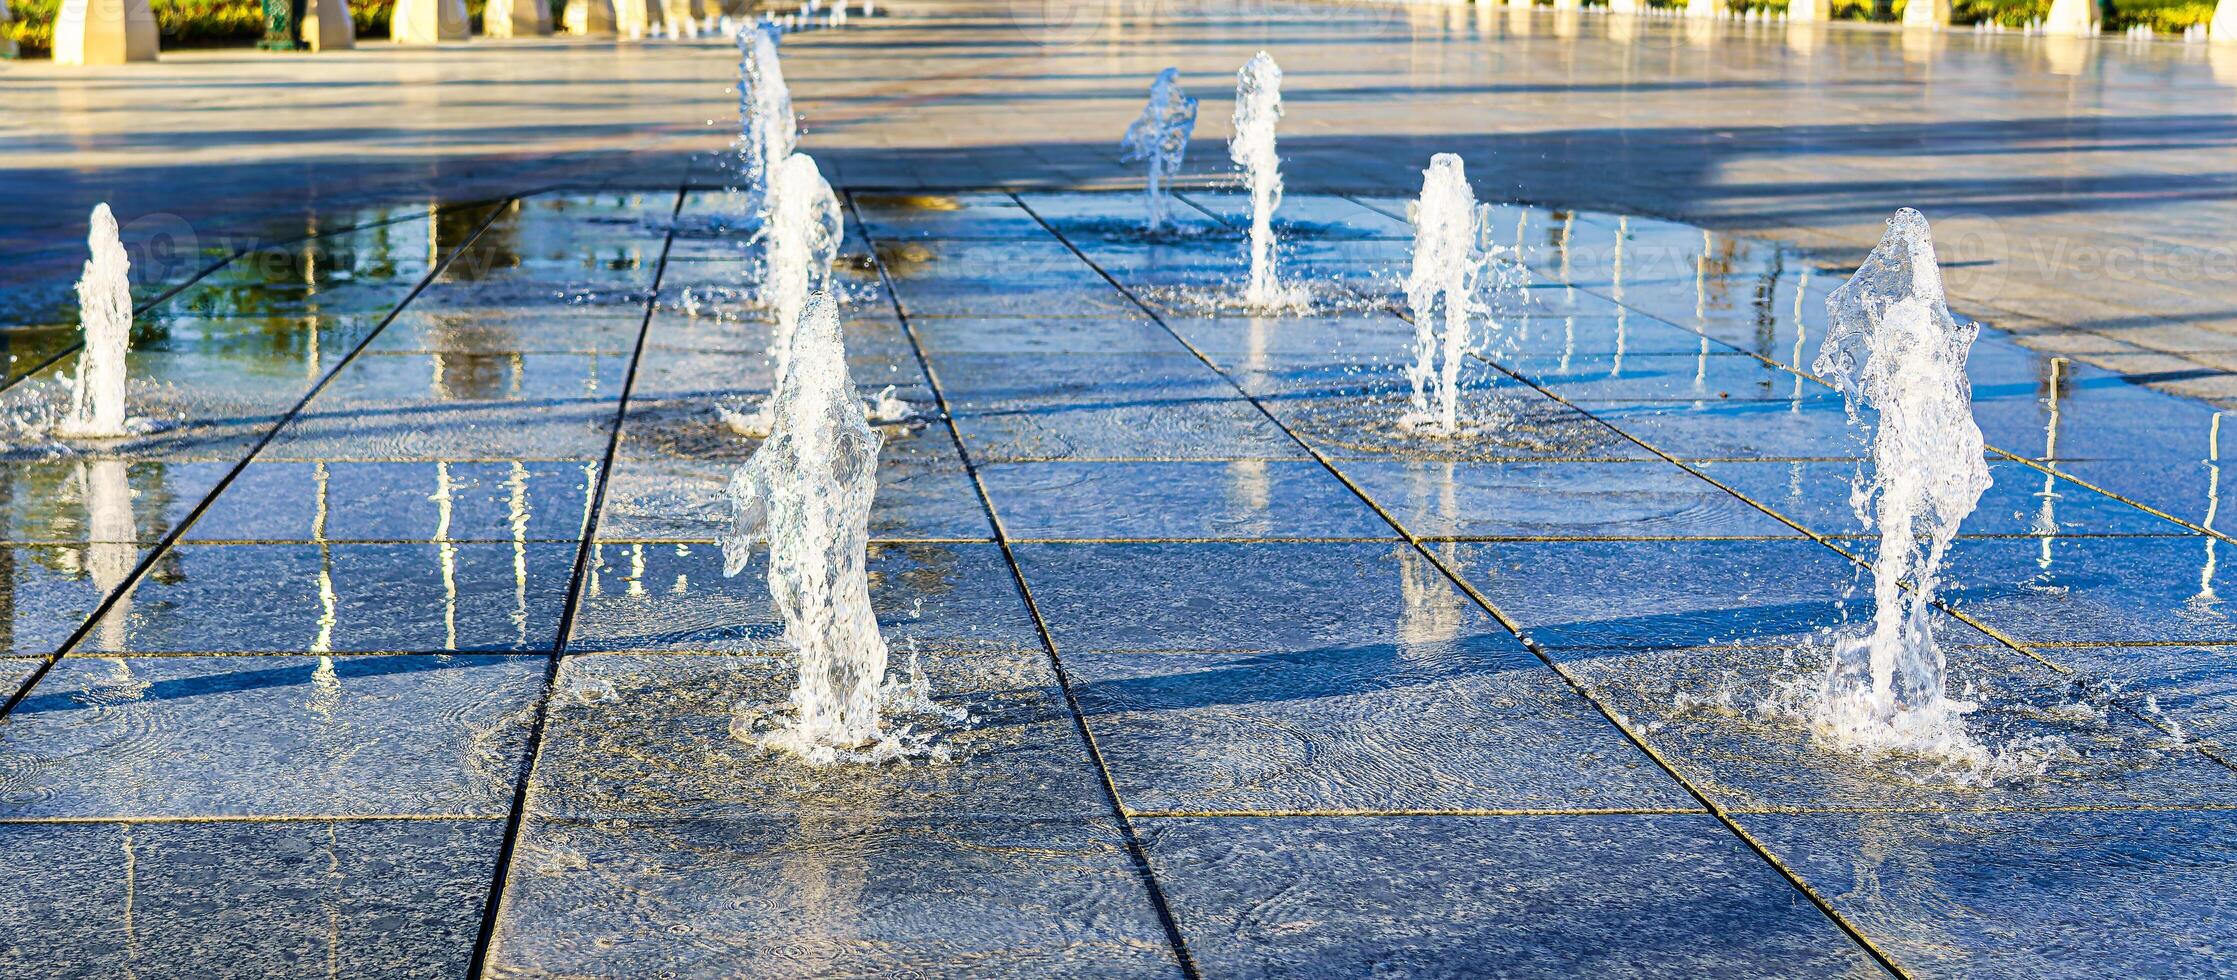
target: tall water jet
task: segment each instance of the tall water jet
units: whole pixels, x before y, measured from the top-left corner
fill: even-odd
[[[837,198],[812,157],[795,152],[778,164],[770,181],[766,244],[765,297],[775,317],[771,353],[779,388],[787,372],[793,337],[811,294],[826,290],[843,232],[841,212]]]
[[[1962,716],[1974,706],[1947,696],[1943,657],[1934,639],[1931,618],[1939,572],[1949,545],[1990,482],[1983,452],[1983,438],[1972,416],[1966,361],[1978,326],[1956,321],[1947,308],[1927,220],[1908,207],[1889,219],[1887,232],[1854,276],[1828,298],[1830,329],[1812,369],[1840,387],[1852,424],[1870,435],[1870,454],[1859,466],[1850,501],[1866,527],[1878,526],[1871,632],[1839,641],[1820,693],[1818,727],[1835,740],[1868,751],[1905,750],[1978,759],[1983,753],[1963,731]]]
[[[791,723],[757,737],[753,723],[768,712],[743,704],[733,721],[733,735],[797,753],[815,763],[862,757],[894,742],[880,727],[881,688],[889,656],[871,605],[866,567],[869,514],[877,483],[876,463],[883,440],[868,423],[846,365],[836,304],[826,292],[811,297],[792,340],[791,369],[777,386],[771,434],[734,475],[728,489],[733,526],[721,540],[727,576],[740,572],[756,549],[766,542],[770,558],[767,579],[772,601],[784,623],[784,640],[798,655],[799,676],[791,701]]]
[[[1276,269],[1276,245],[1270,219],[1281,201],[1282,187],[1275,135],[1282,110],[1280,92],[1282,72],[1270,55],[1261,50],[1239,72],[1229,150],[1232,161],[1244,171],[1251,197],[1250,268],[1244,301],[1254,308],[1268,309],[1298,305],[1302,300],[1301,290],[1281,286]]]
[[[1180,170],[1197,116],[1198,100],[1182,91],[1178,81],[1178,69],[1169,67],[1160,72],[1152,85],[1148,101],[1140,117],[1130,125],[1122,141],[1122,161],[1147,161],[1145,229],[1153,234],[1164,225],[1166,213],[1164,184]]]
[[[1433,156],[1415,211],[1415,234],[1411,268],[1405,290],[1415,328],[1414,362],[1406,371],[1412,389],[1411,410],[1401,422],[1411,428],[1433,426],[1444,435],[1453,435],[1458,425],[1458,371],[1468,345],[1470,316],[1480,310],[1475,298],[1487,259],[1478,246],[1479,215],[1475,198],[1465,176],[1462,159],[1453,153]]]
[[[781,66],[776,39],[779,32],[774,24],[762,23],[741,30],[736,37],[741,56],[739,93],[741,122],[740,154],[747,181],[747,194],[756,210],[766,218],[768,186],[778,168],[796,147],[798,129]]]
[[[73,384],[68,412],[57,429],[58,436],[94,439],[126,436],[126,361],[133,315],[128,276],[130,263],[111,210],[105,203],[96,205],[90,217],[89,245],[92,253],[77,287],[83,343]]]

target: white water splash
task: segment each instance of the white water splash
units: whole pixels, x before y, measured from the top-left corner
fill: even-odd
[[[777,37],[779,32],[772,23],[750,25],[735,35],[741,57],[739,95],[740,99],[741,135],[738,149],[747,180],[746,193],[757,210],[765,216],[769,206],[766,199],[778,168],[796,147],[798,127],[779,59]]]
[[[1281,285],[1277,268],[1277,247],[1270,221],[1281,200],[1282,182],[1276,145],[1276,131],[1282,112],[1280,92],[1282,72],[1270,55],[1261,50],[1239,71],[1229,151],[1232,161],[1243,170],[1251,195],[1250,267],[1244,300],[1250,307],[1263,310],[1295,309],[1307,303],[1303,291]]]
[[[1868,752],[1899,751],[1986,761],[1990,754],[1967,735],[1961,718],[1976,706],[1948,696],[1943,656],[1932,635],[1932,605],[1945,552],[1989,483],[1982,436],[1972,416],[1966,360],[1978,326],[1956,321],[1946,307],[1929,225],[1919,212],[1905,208],[1888,221],[1888,231],[1854,276],[1828,299],[1830,331],[1812,368],[1843,391],[1852,424],[1871,432],[1871,450],[1853,485],[1851,502],[1862,522],[1879,530],[1874,572],[1874,613],[1870,635],[1839,640],[1816,706],[1816,728],[1836,743]],[[1866,407],[1878,413],[1876,421],[1866,420]]]
[[[1448,437],[1458,429],[1458,373],[1469,346],[1471,316],[1486,311],[1477,298],[1489,257],[1478,247],[1480,220],[1478,204],[1466,179],[1462,159],[1453,153],[1433,156],[1414,215],[1415,231],[1411,271],[1404,287],[1415,328],[1414,361],[1405,372],[1411,385],[1410,410],[1400,423],[1409,428],[1429,428]]]
[[[83,342],[67,411],[54,431],[60,437],[85,439],[110,439],[129,435],[126,416],[127,357],[133,313],[128,276],[130,263],[111,210],[105,203],[96,205],[91,214],[88,242],[92,253],[77,287]]]
[[[832,269],[843,235],[842,216],[838,200],[812,157],[795,152],[780,164],[770,186],[771,203],[766,252],[766,298],[775,323],[770,354],[775,364],[775,378],[780,389],[787,371],[793,336],[811,294],[828,291]]]
[[[791,367],[776,391],[772,434],[734,475],[728,491],[733,527],[722,539],[726,575],[736,575],[764,541],[769,553],[768,583],[773,603],[784,622],[784,640],[798,655],[799,678],[789,706],[740,705],[731,725],[734,736],[798,754],[812,763],[895,758],[919,748],[880,728],[889,653],[872,609],[866,569],[869,515],[877,484],[877,457],[883,440],[869,424],[847,369],[836,304],[827,294],[812,296],[792,340]],[[900,686],[921,699],[921,677]]]
[[[1166,218],[1165,183],[1180,170],[1197,117],[1198,100],[1182,91],[1178,81],[1178,69],[1169,67],[1160,72],[1152,85],[1148,101],[1140,117],[1130,125],[1122,141],[1122,161],[1147,161],[1145,230],[1153,233],[1161,230]]]

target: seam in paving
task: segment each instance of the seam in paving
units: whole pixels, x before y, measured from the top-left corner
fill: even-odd
[[[1686,775],[1622,721],[1617,713],[1539,645],[1524,635],[1519,623],[1489,600],[1362,488],[1278,418],[1231,375],[1170,326],[1161,313],[1142,300],[1013,194],[1014,200],[1108,282],[1229,383],[1269,420],[1390,524],[1433,567],[1510,632],[1530,652],[1606,719],[1609,724],[1796,890],[1880,967],[1895,977],[1908,977],[1871,939],[1715,802]]]
[[[870,251],[884,292],[896,312],[932,394],[951,441],[971,479],[1018,591],[1034,624],[1073,719],[1094,766],[1139,877],[1143,882],[1181,973],[1192,980],[1201,976],[1133,821],[1076,696],[1056,644],[1016,557],[994,502],[957,427],[943,389],[890,276],[850,189],[845,195],[846,204],[871,246]]]
[[[551,651],[533,713],[500,846],[466,975],[480,979],[488,970],[518,840],[525,824],[535,769],[549,717],[552,697],[584,590],[584,581],[597,539],[597,527],[618,455],[629,406],[669,258],[685,194],[678,189],[647,296],[638,335],[614,410],[613,425],[596,478]]]
[[[63,656],[70,654],[125,595],[129,595],[156,565],[260,454],[333,380],[392,323],[402,310],[474,243],[514,199],[507,198],[491,206],[470,234],[429,268],[406,296],[310,387],[292,407],[282,414],[212,487],[195,506],[164,535],[154,547],[147,549],[119,585],[104,596],[78,625],[0,707],[0,720],[4,720]]]

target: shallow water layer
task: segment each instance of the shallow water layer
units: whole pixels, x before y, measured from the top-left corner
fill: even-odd
[[[883,766],[807,767],[729,737],[735,705],[781,701],[793,682],[760,566],[722,576],[723,486],[758,444],[725,425],[719,400],[761,398],[776,376],[735,201],[720,192],[556,193],[486,208],[334,233],[284,269],[225,268],[138,318],[132,403],[175,427],[101,452],[12,444],[0,465],[0,680],[23,692],[0,732],[0,837],[38,915],[0,916],[0,945],[155,974],[185,961],[183,934],[276,936],[257,955],[438,973],[471,960],[485,892],[509,853],[490,972],[1173,973],[1167,915],[1199,971],[1672,970],[1852,976],[1872,960],[1797,887],[1806,886],[1904,970],[1991,972],[2013,962],[2119,969],[2072,934],[2133,917],[2168,940],[2117,947],[2122,960],[2193,973],[2231,921],[2164,898],[2166,875],[2209,897],[2233,875],[2211,838],[2236,775],[2198,742],[2231,732],[2227,553],[2214,411],[1982,335],[1971,364],[1994,485],[1952,546],[1940,635],[1983,733],[2064,745],[1987,779],[1910,758],[1870,764],[1825,748],[1780,709],[1779,685],[1821,665],[1829,634],[1869,615],[1846,479],[1859,452],[1835,392],[1807,373],[1834,274],[1769,246],[1621,216],[1496,206],[1487,220],[1531,281],[1487,299],[1509,342],[1459,365],[1459,432],[1435,438],[1402,425],[1414,333],[1394,286],[1411,238],[1402,200],[1291,193],[1277,215],[1285,275],[1349,300],[1256,318],[1185,300],[1239,293],[1247,198],[1179,189],[1164,236],[1139,234],[1140,197],[1123,193],[850,193],[843,185],[846,364],[865,400],[890,383],[921,415],[884,436],[869,527],[869,603],[898,664],[916,658],[940,710],[902,719],[942,754]],[[1620,269],[1581,243],[1616,237],[1669,252],[1661,266]],[[0,392],[12,408],[54,393],[68,356]],[[509,852],[504,818],[526,790],[524,820]]]

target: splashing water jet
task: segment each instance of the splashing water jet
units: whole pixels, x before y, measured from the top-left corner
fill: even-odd
[[[1232,161],[1244,171],[1251,197],[1250,266],[1244,301],[1253,308],[1271,310],[1304,306],[1303,290],[1280,284],[1276,268],[1276,243],[1270,221],[1281,200],[1282,183],[1276,146],[1276,130],[1282,111],[1280,92],[1282,71],[1268,53],[1260,51],[1239,71],[1229,151]]]
[[[768,545],[770,597],[784,623],[784,640],[798,656],[799,676],[788,709],[790,721],[762,734],[757,728],[777,712],[741,703],[732,720],[733,736],[795,753],[815,764],[897,758],[923,747],[881,727],[881,706],[890,699],[905,706],[922,698],[921,674],[895,686],[884,685],[889,656],[871,605],[866,568],[869,514],[876,488],[881,437],[869,424],[847,369],[836,304],[828,294],[818,292],[809,300],[791,345],[790,368],[778,386],[771,435],[734,474],[728,489],[733,527],[721,540],[727,576],[739,573],[759,546]]]
[[[1878,525],[1871,632],[1839,641],[1819,694],[1816,720],[1819,731],[1841,744],[1869,752],[1906,751],[1984,762],[1988,754],[1965,733],[1961,717],[1976,706],[1947,696],[1943,656],[1933,637],[1931,617],[1939,570],[1959,527],[1990,483],[1981,434],[1972,416],[1966,361],[1979,327],[1957,321],[1947,309],[1927,220],[1907,207],[1888,220],[1888,231],[1854,276],[1828,299],[1830,329],[1812,370],[1839,385],[1853,425],[1871,433],[1870,454],[1858,470],[1850,502],[1867,527]],[[1878,412],[1876,424],[1863,417],[1866,406]]]
[[[798,128],[780,62],[777,43],[778,29],[769,22],[744,28],[736,36],[741,58],[739,87],[741,132],[738,150],[746,177],[748,199],[763,217],[767,218],[769,186],[782,163],[792,154],[797,143]]]
[[[760,436],[771,431],[775,401],[783,389],[798,324],[811,295],[827,289],[843,233],[842,216],[838,200],[811,156],[795,152],[777,167],[768,187],[768,217],[761,236],[765,242],[762,295],[773,316],[772,337],[768,353],[773,365],[773,385],[769,399],[749,413],[717,406],[726,424],[739,435]]]
[[[128,435],[126,412],[127,357],[133,313],[128,276],[130,263],[111,210],[105,203],[96,205],[91,214],[88,242],[92,253],[77,287],[83,344],[71,390],[69,408],[55,433],[66,438],[111,439]]]
[[[1415,327],[1414,362],[1406,371],[1412,389],[1409,413],[1400,422],[1408,428],[1430,428],[1451,437],[1458,427],[1458,373],[1468,347],[1470,316],[1483,310],[1475,298],[1489,259],[1478,246],[1480,211],[1465,175],[1462,159],[1453,153],[1433,156],[1415,212],[1415,233],[1411,271],[1404,287]]]
[[[1178,68],[1166,68],[1153,81],[1148,101],[1140,117],[1130,125],[1122,141],[1122,161],[1147,161],[1145,230],[1154,234],[1162,228],[1166,216],[1165,183],[1178,172],[1183,161],[1197,116],[1198,100],[1186,94],[1178,83]]]

